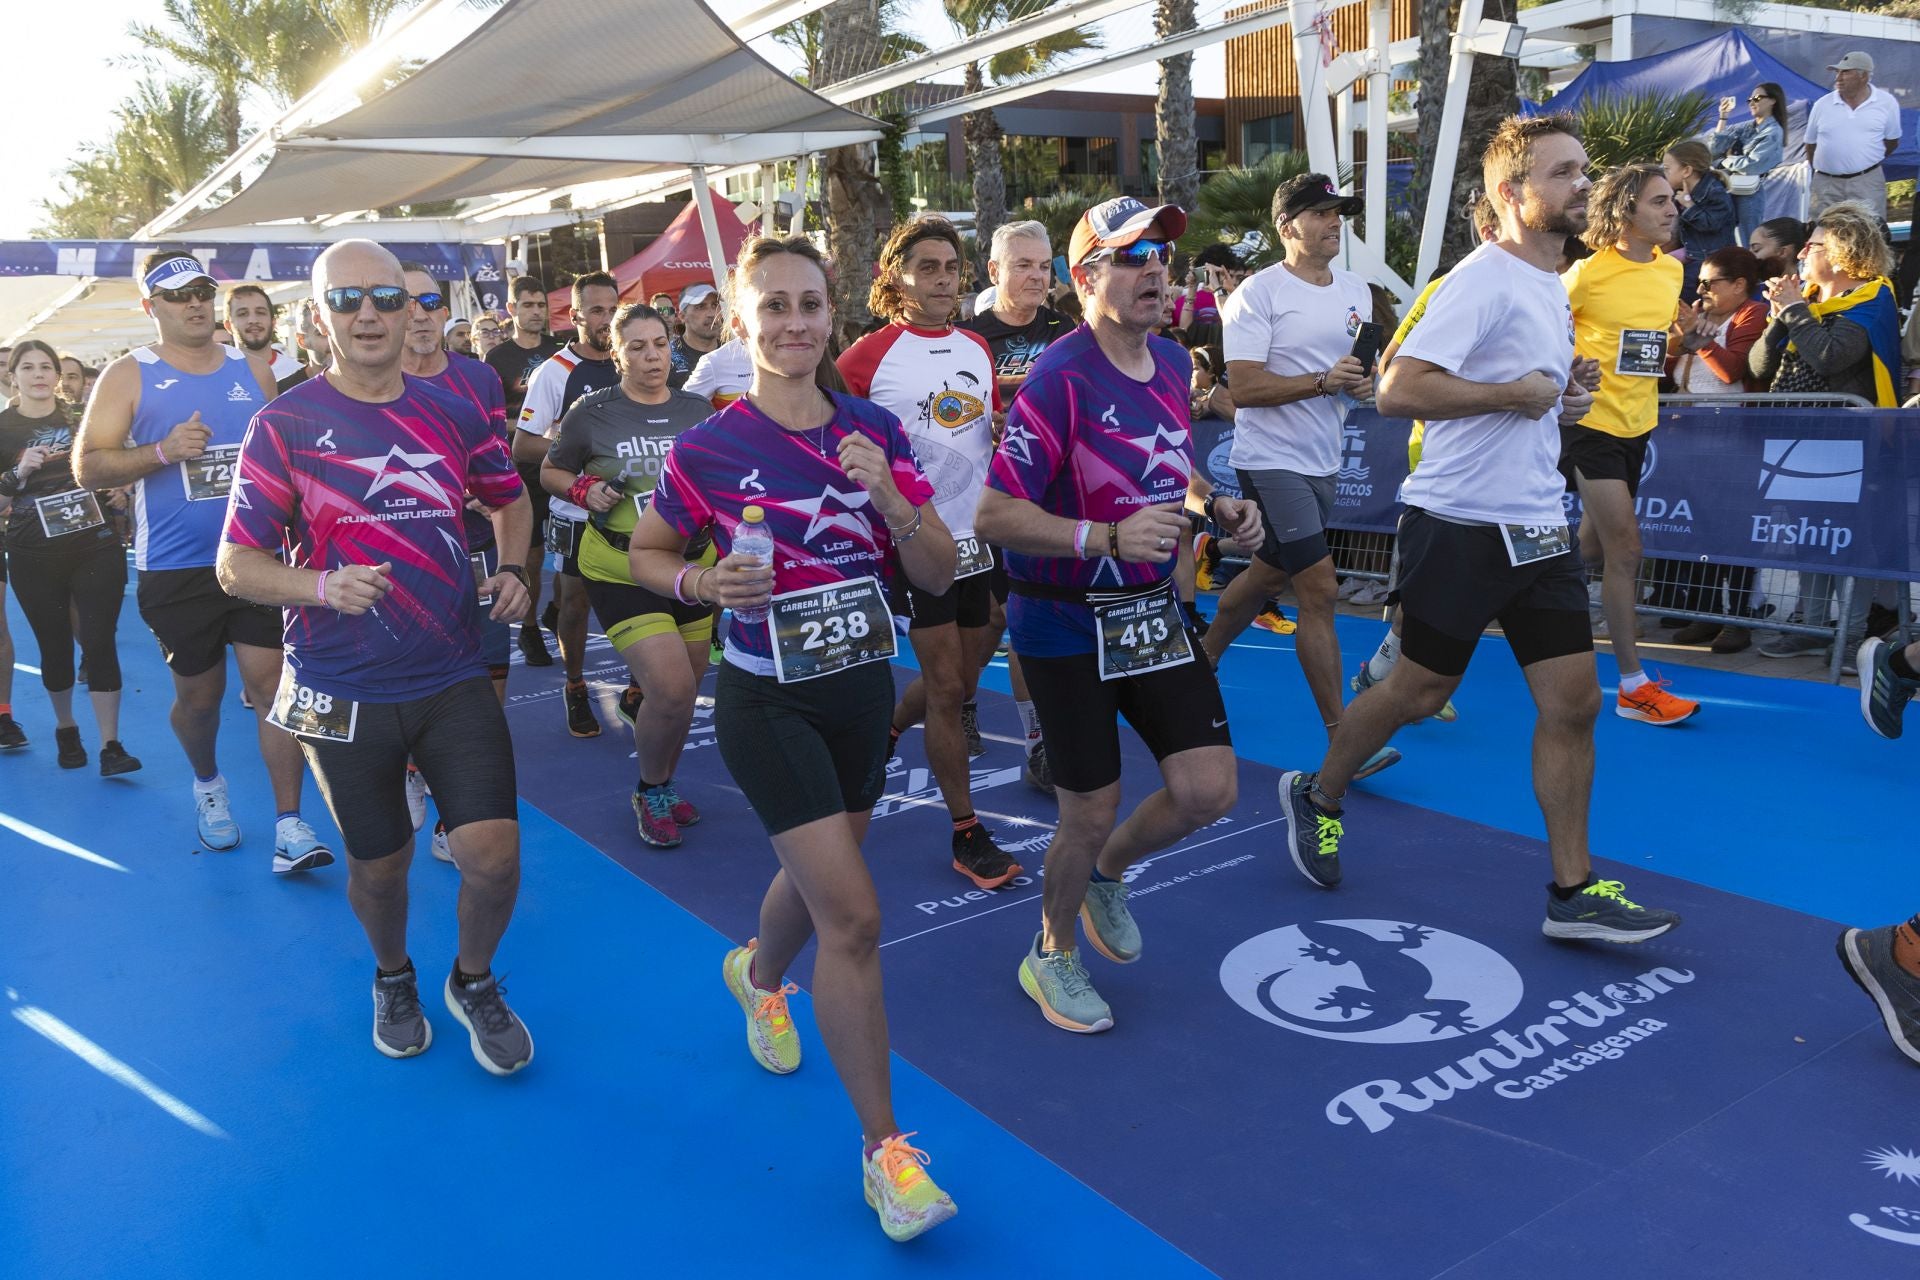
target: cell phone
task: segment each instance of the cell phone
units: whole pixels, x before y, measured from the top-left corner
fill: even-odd
[[[1369,321],[1361,321],[1358,327],[1350,354],[1361,363],[1364,373],[1370,377],[1373,373],[1382,344],[1383,330],[1379,324]]]

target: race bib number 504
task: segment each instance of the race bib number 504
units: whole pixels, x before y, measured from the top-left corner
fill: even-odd
[[[768,620],[778,680],[784,684],[814,679],[867,663],[892,659],[897,649],[890,613],[877,579],[866,577],[789,592],[772,598]]]

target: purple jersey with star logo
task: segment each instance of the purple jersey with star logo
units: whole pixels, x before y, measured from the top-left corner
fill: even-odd
[[[1146,506],[1184,503],[1192,466],[1189,408],[1190,357],[1174,342],[1150,336],[1154,375],[1143,384],[1115,368],[1084,325],[1045,348],[1007,413],[1004,432],[993,459],[987,484],[1056,516],[1093,521],[1086,560],[1006,552],[1007,570],[1012,579],[1069,587],[1136,587],[1170,578],[1173,564],[1130,564],[1105,555],[1108,523],[1123,520]],[[1008,620],[1020,653],[1061,657],[1094,649],[1092,611],[1083,605],[1015,595],[1008,602]]]
[[[402,396],[387,404],[368,404],[343,395],[325,378],[311,379],[285,392],[256,414],[244,439],[223,535],[229,543],[285,554],[289,564],[317,570],[391,562],[392,589],[373,609],[355,618],[317,604],[284,609],[286,662],[316,691],[369,702],[411,701],[434,694],[486,670],[471,606],[475,590],[462,516],[468,492],[492,507],[512,502],[523,489],[499,429],[469,398],[409,375]]]
[[[866,490],[847,476],[838,463],[838,441],[856,430],[872,439],[889,458],[893,480],[903,497],[917,506],[932,501],[933,487],[924,476],[901,424],[892,414],[865,400],[831,392],[839,412],[825,427],[801,432],[787,431],[743,398],[675,438],[650,505],[677,533],[690,538],[710,528],[722,557],[729,553],[746,505],[759,505],[774,542],[774,595],[832,582],[874,576],[887,584],[893,541]],[[728,631],[727,660],[760,675],[774,670],[767,626],[734,625]]]

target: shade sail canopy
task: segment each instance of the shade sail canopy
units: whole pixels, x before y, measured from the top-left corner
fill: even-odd
[[[342,116],[298,131],[283,140],[268,168],[238,196],[184,224],[185,230],[235,226],[398,205],[565,187],[646,173],[652,167],[749,163],[878,138],[880,122],[817,97],[746,47],[700,0],[511,0],[458,45],[389,90]]]

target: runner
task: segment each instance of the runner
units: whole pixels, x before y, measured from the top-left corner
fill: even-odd
[[[240,284],[230,290],[225,301],[225,327],[233,339],[235,347],[269,367],[276,384],[296,385],[288,380],[302,374],[304,366],[299,358],[280,351],[273,343],[276,309],[263,287],[251,284]]]
[[[474,346],[474,355],[484,360],[506,340],[507,336],[498,319],[494,315],[484,312],[473,320],[471,328]]]
[[[1051,280],[1052,250],[1046,224],[1033,220],[1004,223],[993,233],[988,267],[993,305],[964,326],[986,340],[994,359],[994,371],[1001,405],[1010,405],[1038,357],[1050,344],[1071,332],[1075,325],[1062,314],[1045,305]],[[1022,777],[1031,787],[1050,795],[1055,792],[1042,729],[1018,656],[1008,652],[1009,682],[1025,735],[1027,758]],[[996,547],[989,578],[992,600],[986,661],[997,650],[1005,631],[1008,581],[1004,554]],[[996,442],[1001,428],[1001,416],[996,416]]]
[[[486,361],[502,381],[508,423],[518,423],[532,373],[566,345],[549,335],[549,299],[544,286],[532,275],[520,275],[510,281],[512,335],[486,356]],[[519,647],[528,666],[545,667],[553,664],[538,622],[541,594],[543,549],[549,506],[548,496],[539,483],[540,456],[529,456],[524,462],[516,451],[516,464],[531,505],[532,525],[527,567],[530,602],[528,616],[519,629]]]
[[[545,455],[566,411],[588,393],[617,385],[621,376],[611,357],[611,322],[620,300],[616,278],[604,271],[578,276],[571,285],[572,314],[577,337],[537,369],[530,380],[514,438],[516,465],[524,465],[529,458]],[[584,676],[589,604],[578,565],[579,534],[586,521],[586,512],[576,504],[557,497],[550,500],[546,549],[554,553],[558,610],[557,632],[566,678],[564,705],[569,733],[578,738],[597,737],[601,732]]]
[[[699,397],[668,387],[673,355],[664,317],[642,304],[626,304],[615,313],[613,357],[622,382],[583,397],[566,413],[541,476],[550,493],[584,507],[590,515],[580,534],[578,559],[585,588],[601,626],[642,692],[627,717],[633,728],[639,776],[632,800],[641,838],[650,845],[667,849],[681,844],[681,830],[700,821],[697,809],[678,794],[673,777],[694,716],[696,694],[708,665],[713,622],[712,609],[662,597],[636,584],[627,554],[637,515],[648,500],[676,436],[712,415],[711,406]],[[690,546],[691,563],[712,565],[710,542],[697,541]]]
[[[5,536],[8,570],[16,597],[38,643],[41,679],[56,717],[57,764],[70,770],[89,762],[72,709],[76,638],[89,669],[89,697],[102,738],[99,767],[103,777],[140,770],[141,761],[127,753],[118,738],[122,680],[117,654],[116,630],[126,583],[125,553],[104,516],[99,495],[79,485],[71,465],[74,433],[56,392],[61,369],[57,352],[47,343],[31,338],[12,347],[7,364],[20,401],[0,411],[0,499],[11,500]]]
[[[801,1046],[788,1012],[783,974],[809,938],[818,933],[813,995],[822,1034],[862,1126],[864,1195],[891,1239],[907,1240],[953,1216],[956,1207],[922,1169],[929,1157],[911,1145],[892,1112],[887,1025],[879,960],[880,906],[859,846],[883,786],[894,645],[882,580],[895,565],[922,590],[940,593],[952,578],[956,553],[904,432],[891,415],[862,400],[821,389],[838,381],[830,356],[831,296],[821,255],[804,237],[754,239],[743,248],[734,278],[733,323],[752,351],[757,370],[750,395],[680,437],[633,537],[635,580],[658,595],[735,609],[717,693],[716,726],[722,759],[769,834],[781,866],[761,905],[759,937],[728,953],[722,966],[727,984],[745,1013],[749,1049],[762,1068],[784,1075],[800,1066]],[[745,520],[761,514],[774,543],[773,564],[734,553],[707,569],[686,562],[689,541],[710,533],[728,554]],[[770,621],[739,622],[770,603],[778,599]]]
[[[0,536],[0,750],[18,749],[29,745],[28,738],[13,716],[11,703],[15,650],[6,611],[7,562],[4,536]],[[0,495],[0,517],[5,517],[11,509],[11,499]]]
[[[271,783],[276,813],[272,870],[283,875],[331,864],[334,855],[300,816],[303,764],[297,744],[267,720],[282,659],[276,611],[227,594],[216,579],[214,564],[239,448],[251,417],[275,395],[276,386],[266,361],[214,342],[213,280],[190,254],[163,248],[145,258],[142,274],[143,308],[154,323],[158,340],[114,361],[106,368],[79,435],[78,474],[93,487],[133,486],[136,595],[141,617],[155,636],[171,674],[174,694],[170,722],[193,771],[197,837],[209,851],[231,851],[242,839],[216,752],[229,646],[256,719],[257,744]]]
[[[681,332],[672,339],[672,367],[668,385],[675,390],[683,387],[701,360],[721,345],[723,313],[720,298],[713,285],[702,282],[687,286],[681,293],[678,312],[682,325]]]
[[[473,493],[492,508],[498,543],[509,548],[526,545],[528,509],[503,440],[472,405],[400,370],[409,299],[398,260],[370,240],[331,245],[316,261],[312,282],[336,356],[334,367],[258,412],[242,447],[218,564],[221,583],[235,595],[284,607],[286,660],[272,715],[299,739],[347,844],[350,900],[375,956],[373,1044],[385,1057],[412,1057],[432,1043],[407,948],[407,875],[415,844],[402,779],[410,756],[430,781],[461,873],[458,954],[443,990],[446,1007],[468,1032],[475,1059],[492,1075],[510,1074],[532,1060],[533,1042],[489,968],[511,916],[519,880],[519,844],[513,755],[503,712],[488,683],[470,607],[475,585],[462,534],[462,493]],[[527,608],[518,565],[507,564],[480,585],[499,619],[510,622]]]
[[[1334,620],[1337,580],[1326,534],[1345,442],[1344,424],[1352,408],[1373,398],[1372,372],[1353,353],[1360,326],[1372,318],[1372,297],[1364,278],[1332,265],[1342,248],[1344,219],[1364,211],[1364,200],[1340,194],[1326,175],[1305,172],[1279,184],[1271,205],[1286,259],[1251,276],[1230,295],[1222,310],[1225,355],[1235,411],[1231,457],[1242,491],[1260,507],[1266,541],[1223,592],[1202,647],[1214,667],[1270,599],[1291,582],[1298,605],[1296,643],[1299,665],[1329,738],[1342,719],[1341,658]],[[1363,764],[1355,776],[1365,778],[1400,761],[1399,751],[1386,747]]]
[[[1009,551],[1011,634],[1045,727],[1061,819],[1046,854],[1042,928],[1019,968],[1019,982],[1050,1023],[1072,1032],[1095,1033],[1113,1026],[1112,1010],[1093,988],[1075,943],[1076,914],[1096,950],[1118,964],[1132,963],[1141,953],[1140,933],[1126,905],[1128,866],[1229,812],[1237,797],[1237,773],[1219,687],[1210,664],[1197,660],[1170,581],[1177,544],[1192,533],[1185,506],[1197,502],[1242,545],[1259,545],[1262,523],[1253,502],[1215,496],[1193,457],[1188,415],[1190,359],[1175,342],[1149,336],[1169,287],[1167,265],[1188,219],[1175,205],[1150,208],[1126,196],[1093,207],[1075,225],[1067,258],[1088,322],[1044,351],[1011,408],[977,517],[982,536]],[[1119,824],[1122,715],[1155,754],[1164,783]]]
[[[471,358],[474,354],[473,324],[467,318],[445,318],[442,327],[442,335],[444,347],[447,351]]]
[[[1865,640],[1858,650],[1856,667],[1860,677],[1862,717],[1877,735],[1887,739],[1901,737],[1904,709],[1920,686],[1920,671],[1914,664],[1920,660],[1920,640],[1901,646],[1893,645],[1875,635]]]
[[[936,488],[935,503],[958,545],[960,560],[953,584],[937,596],[906,586],[895,606],[911,616],[910,634],[920,671],[897,701],[892,720],[890,756],[905,728],[925,720],[925,753],[952,823],[952,867],[982,890],[1000,888],[1021,873],[1022,867],[996,846],[972,809],[968,735],[962,706],[972,699],[982,665],[992,651],[989,581],[993,554],[973,536],[973,517],[992,450],[992,415],[998,408],[991,352],[983,338],[952,326],[962,255],[959,233],[942,217],[924,215],[896,227],[879,255],[879,274],[870,291],[869,308],[889,323],[853,344],[838,358],[838,369],[853,394],[871,399],[902,422]]]
[[[1622,718],[1663,726],[1681,723],[1699,711],[1699,703],[1667,693],[1668,681],[1652,679],[1642,668],[1637,651],[1637,612],[1641,547],[1635,501],[1652,433],[1658,421],[1659,378],[1665,373],[1668,334],[1678,310],[1683,271],[1680,263],[1659,248],[1671,240],[1679,208],[1659,164],[1630,164],[1607,173],[1594,185],[1590,199],[1593,213],[1583,238],[1593,255],[1574,264],[1563,277],[1572,307],[1579,356],[1599,362],[1602,379],[1591,410],[1582,420],[1563,425],[1560,464],[1567,491],[1578,490],[1583,508],[1579,554],[1588,567],[1604,573],[1600,591],[1605,635],[1610,639],[1620,675],[1615,711]]]
[[[1909,1060],[1920,1064],[1920,914],[1901,923],[1868,930],[1849,928],[1841,932],[1836,947],[1841,963],[1851,977],[1874,1002],[1897,1049]],[[1859,670],[1864,674],[1868,671],[1863,657]]]
[[[751,384],[754,366],[751,356],[741,339],[731,338],[713,351],[700,358],[692,373],[680,388],[708,400],[714,409],[721,409],[744,394]]]
[[[1285,773],[1280,784],[1294,864],[1312,883],[1330,889],[1340,884],[1341,801],[1356,769],[1403,725],[1438,711],[1456,687],[1485,628],[1497,619],[1529,683],[1537,709],[1532,755],[1535,790],[1545,817],[1553,868],[1543,932],[1550,937],[1642,941],[1674,928],[1678,915],[1630,902],[1618,881],[1591,879],[1587,824],[1599,697],[1582,574],[1567,532],[1556,465],[1561,424],[1587,414],[1599,373],[1592,361],[1576,357],[1571,306],[1554,269],[1563,239],[1587,226],[1587,160],[1570,117],[1555,115],[1504,121],[1482,158],[1484,183],[1499,207],[1502,235],[1456,265],[1384,376],[1380,411],[1427,422],[1419,468],[1404,485],[1395,599],[1403,609],[1404,639],[1399,660],[1386,678],[1350,703],[1318,773]]]

